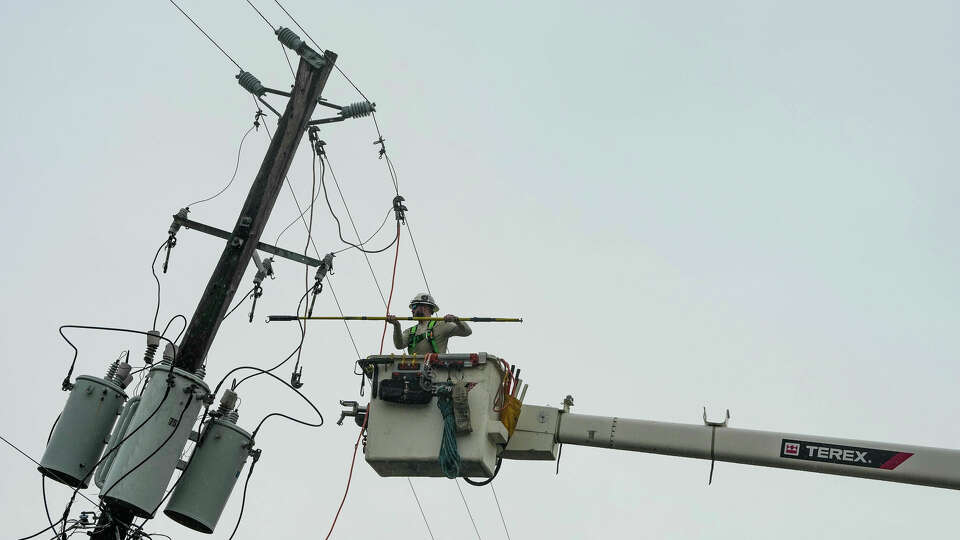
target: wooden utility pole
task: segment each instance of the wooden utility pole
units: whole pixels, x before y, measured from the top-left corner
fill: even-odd
[[[256,178],[245,201],[232,234],[210,279],[187,329],[177,356],[176,366],[192,372],[202,365],[220,326],[222,320],[232,301],[273,208],[301,139],[337,57],[335,53],[327,51],[324,56],[326,62],[320,70],[301,59],[290,99]]]
[[[176,358],[176,367],[192,372],[202,365],[256,248],[308,123],[337,58],[335,53],[326,51],[323,57],[326,61],[318,67],[315,53],[311,61],[301,58],[289,101],[257,175],[244,203],[236,224],[187,328]],[[95,540],[112,540],[125,537],[134,516],[133,511],[108,501],[98,521],[98,529],[89,535]]]

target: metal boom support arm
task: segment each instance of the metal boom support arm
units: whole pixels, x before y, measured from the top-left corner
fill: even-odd
[[[586,415],[560,412],[555,441],[561,443],[615,449],[807,471],[953,489],[960,489],[960,451],[929,447],[732,428],[721,425],[695,425]]]

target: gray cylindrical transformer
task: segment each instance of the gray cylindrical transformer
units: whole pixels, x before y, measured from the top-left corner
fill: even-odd
[[[152,368],[139,404],[128,425],[125,437],[129,436],[119,447],[107,474],[100,495],[102,499],[129,509],[138,517],[151,517],[158,507],[191,431],[204,397],[210,391],[203,380],[188,372],[175,368],[171,371],[170,365],[163,363]]]
[[[98,377],[83,375],[77,377],[60,417],[52,433],[38,468],[45,476],[72,487],[86,488],[118,414],[127,397],[119,386]]]
[[[250,434],[229,421],[215,419],[210,422],[201,438],[202,444],[196,447],[186,469],[178,481],[171,498],[164,512],[171,519],[191,529],[205,533],[212,533],[243,468],[254,442]]]
[[[140,402],[140,396],[135,396],[129,399],[123,409],[111,435],[104,456],[101,458],[102,462],[97,468],[94,478],[95,483],[98,488],[102,488],[108,471],[112,463],[116,456],[116,452],[113,450],[121,439],[126,434],[131,420]]]

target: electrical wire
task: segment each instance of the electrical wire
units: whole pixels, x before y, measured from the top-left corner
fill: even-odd
[[[223,321],[238,308],[239,308],[242,303],[256,290],[256,285],[248,291],[248,292],[244,294],[240,301],[237,302],[235,306],[228,311],[221,320],[221,322]]]
[[[256,12],[271,29],[271,31],[275,31],[277,29],[273,25],[263,14],[250,0],[245,0]]]
[[[399,237],[399,229],[393,241],[383,248],[376,250],[367,250],[360,246],[345,240],[342,234],[342,225],[339,219],[333,210],[327,193],[326,184],[323,180],[323,167],[321,170],[321,184],[326,202],[329,210],[333,218],[337,224],[338,234],[342,242],[351,246],[366,254],[373,254],[380,253],[387,250],[395,244]],[[326,160],[326,167],[330,169],[331,173],[336,183],[336,178],[330,165],[328,157],[320,159],[322,164]],[[338,189],[340,184],[337,183]],[[358,241],[360,240],[358,233]],[[348,210],[348,216],[350,214]]]
[[[367,423],[371,413],[371,407],[369,403],[367,412],[364,416],[364,422],[355,444],[348,477],[348,480],[342,500],[326,537],[328,540],[333,531],[349,491],[358,446],[366,429]],[[390,294],[386,306],[386,313],[389,314],[390,306],[394,290],[397,263],[399,252],[399,242],[397,242],[397,246],[392,274]],[[383,345],[387,326],[387,322],[385,321],[380,347],[380,355],[383,351]],[[400,224],[398,220],[397,225],[397,239],[399,239],[399,230]]]
[[[272,372],[281,367],[295,355],[302,346],[303,341],[302,338],[297,347],[282,361],[276,365],[266,370],[259,369],[259,370],[272,375]],[[234,389],[240,386],[243,382],[260,374],[261,373],[255,373],[240,379],[235,386]],[[312,285],[298,301],[297,311],[299,312],[300,306],[307,295],[309,295],[312,289]],[[228,373],[232,373],[237,370],[233,370]]]
[[[425,514],[418,496],[409,477],[407,477],[407,481],[412,492],[420,512],[428,531],[429,536],[433,540],[435,540],[435,538],[430,527]]]
[[[371,411],[372,407],[368,404],[367,412],[364,416],[364,421],[354,446],[353,454],[349,470],[348,479],[343,497],[327,534],[324,540],[329,540],[330,536],[331,536],[348,494],[352,479],[352,474],[354,469],[356,456],[359,445],[363,437]]]
[[[459,481],[455,479],[456,485],[462,499],[467,512],[479,540],[481,537],[473,516],[471,512],[459,483]]]
[[[499,502],[494,486],[491,483],[490,485],[498,511],[500,515],[503,526],[508,540],[511,540],[510,534]]]
[[[278,0],[274,0],[275,2],[294,23],[306,36],[320,51],[324,50],[307,32]],[[347,81],[366,101],[370,101],[350,78],[346,74],[338,65],[334,66],[337,70]]]
[[[70,388],[70,379],[74,370],[79,351],[75,345],[64,335],[63,330],[67,328],[93,330],[112,331],[138,334],[146,336],[151,335],[147,332],[130,329],[111,327],[80,325],[63,325],[58,329],[61,336],[74,351],[74,353],[68,373],[63,382],[63,390]],[[175,346],[174,342],[164,336],[160,335],[160,339],[164,340]],[[174,349],[174,357],[177,352]]]
[[[195,396],[191,393],[188,398],[179,416],[170,433],[161,443],[157,448],[144,458],[135,466],[125,473],[118,479],[107,489],[101,492],[101,498],[105,498],[114,487],[142,466],[161,450],[177,432],[184,415],[190,406]],[[169,393],[169,385],[166,392]]]
[[[200,32],[215,46],[239,69],[243,72],[243,69],[221,46],[197,23],[173,0],[169,0]]]
[[[244,484],[240,510],[238,516],[235,526],[228,540],[232,540],[238,529],[244,512],[248,485],[257,461],[258,460],[254,459],[248,471]]]
[[[311,427],[320,427],[325,423],[322,414],[313,402],[297,389],[285,381],[269,371],[255,366],[239,366],[226,373],[217,384],[213,392],[214,396],[218,393],[220,388],[229,376],[238,371],[245,370],[252,370],[256,371],[260,374],[268,375],[273,378],[299,395],[314,411],[320,419],[320,424],[314,424],[276,413],[270,413],[258,424],[256,429],[252,433],[252,438],[255,438],[256,434],[267,418],[277,415],[282,416],[292,421]],[[251,378],[246,376],[242,381]],[[240,383],[238,382],[234,387],[234,390]]]
[[[0,436],[0,440],[1,440],[39,467],[42,465],[35,459],[15,445],[10,441],[1,435]],[[82,493],[78,494],[92,504],[98,506],[97,502],[91,499]],[[32,538],[37,536],[50,529],[49,525],[48,527],[32,535],[24,538]],[[60,523],[64,520],[62,518],[53,524],[54,526]]]
[[[183,326],[180,332],[174,340],[173,339],[174,343],[178,342],[180,338],[183,334],[188,324],[186,317],[182,314],[176,314],[170,319],[161,334],[161,336],[165,336],[165,335],[173,321],[179,318],[183,320]]]
[[[155,314],[153,319],[152,330],[156,330],[161,301],[161,286],[159,278],[155,270],[155,266],[159,255],[163,248],[167,246],[170,241],[169,239],[165,239],[158,249],[151,264],[151,272],[156,282],[157,288],[157,298]]]
[[[416,258],[428,293],[432,295],[422,263],[421,259],[414,240],[409,218],[406,218],[406,225],[407,229]]]
[[[238,146],[235,169],[228,183],[218,192],[211,196],[189,204],[185,206],[188,209],[192,206],[213,200],[225,192],[233,183],[237,175],[241,158],[242,148],[245,140],[250,133],[250,132],[254,130],[255,126],[251,126],[244,134]]]

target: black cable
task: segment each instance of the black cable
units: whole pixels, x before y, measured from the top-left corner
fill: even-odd
[[[484,486],[490,484],[497,476],[500,469],[502,462],[502,457],[497,457],[495,469],[493,476],[489,478],[482,481],[475,481],[470,479],[465,476],[461,478],[469,484],[473,486]]]
[[[368,254],[376,254],[385,251],[393,246],[399,240],[399,233],[397,234],[392,242],[383,248],[376,250],[367,250],[360,246],[345,240],[342,234],[342,226],[340,221],[333,210],[327,193],[326,184],[323,179],[323,175],[321,173],[321,184],[328,209],[337,224],[337,228],[339,237],[342,242],[357,249],[362,252]],[[329,158],[326,159],[327,166],[329,167]],[[320,158],[321,163],[324,163],[324,158]],[[331,175],[335,178],[333,171],[331,170]]]
[[[362,241],[359,245],[363,246],[371,241],[383,228],[387,222],[390,216],[393,211],[392,207],[387,210],[384,218],[379,226],[374,233],[371,234],[367,239]],[[355,248],[349,246],[333,252],[335,255]]]
[[[481,538],[477,527],[474,519],[467,503],[464,495],[458,481],[456,483],[457,488],[460,494],[469,517],[473,525],[473,527],[479,540]]]
[[[192,206],[206,202],[216,198],[225,192],[233,183],[237,175],[241,158],[242,148],[245,140],[251,131],[254,130],[255,126],[251,126],[245,133],[240,141],[237,153],[237,157],[234,171],[229,182],[219,191],[210,197],[185,205],[188,209]]]
[[[146,336],[150,335],[148,332],[123,328],[79,325],[62,325],[59,329],[60,335],[74,351],[74,355],[68,373],[63,382],[64,391],[70,387],[70,379],[72,375],[78,355],[78,349],[65,335],[62,331],[66,328],[94,330],[112,331],[138,334]],[[175,343],[161,334],[160,339],[167,341],[174,346],[174,357],[176,356]]]
[[[257,462],[257,458],[254,458],[248,471],[248,473],[244,483],[243,493],[241,502],[241,506],[235,526],[228,540],[232,540],[238,529],[244,512],[247,490],[250,478],[251,477],[255,466]]]
[[[319,427],[323,425],[324,419],[318,408],[313,403],[309,398],[285,381],[269,371],[255,366],[239,366],[227,372],[215,387],[214,396],[218,393],[219,389],[229,376],[238,371],[243,370],[253,370],[261,374],[269,375],[298,394],[316,413],[320,419],[320,424],[313,424],[288,417],[287,418],[307,426],[314,427]],[[257,432],[263,424],[264,418],[252,433],[252,437],[255,438]],[[246,376],[242,381],[251,378]],[[239,381],[234,389],[240,385]],[[268,417],[277,413],[271,413]]]
[[[164,241],[158,249],[151,264],[151,272],[156,281],[157,287],[157,300],[155,314],[153,321],[152,329],[156,330],[160,307],[161,299],[161,286],[159,278],[156,273],[155,266],[159,255],[163,248],[167,246],[170,241],[169,238],[164,240]]]
[[[41,483],[43,500],[45,513],[51,530],[55,530],[56,525],[54,524],[50,514],[45,485],[46,475],[41,472]],[[57,416],[48,433],[47,443],[49,446],[50,439],[52,438],[52,434],[61,416],[62,413]]]
[[[256,285],[248,291],[248,292],[244,294],[240,301],[224,315],[223,319],[221,319],[221,323],[224,320],[234,311],[248,298],[250,294],[254,292],[256,288]]]
[[[177,431],[185,413],[194,399],[194,395],[191,393],[174,426],[170,433],[157,448],[142,460],[135,466],[125,473],[106,490],[101,492],[101,498],[105,498],[113,488],[144,464],[161,450]],[[169,393],[169,385],[166,392]]]
[[[420,270],[425,283],[426,288],[428,293],[432,295],[419,254],[418,250],[415,243],[412,232],[412,227],[411,229],[409,218],[406,218],[406,225],[408,232]]]
[[[276,29],[257,7],[249,0],[245,0],[256,12],[271,29],[271,31],[276,31]]]
[[[284,180],[293,198],[298,211],[300,211],[300,218],[306,228],[307,226],[306,221],[303,217],[304,210],[302,210],[298,199],[289,180],[288,176],[284,176]],[[311,238],[311,243],[318,258],[323,257]],[[270,132],[269,127],[265,125],[265,132],[271,142],[272,142],[272,136]]]
[[[50,526],[38,531],[38,532],[28,536],[23,537],[17,540],[29,540],[49,530],[50,530]],[[61,523],[58,520],[57,524]]]
[[[240,70],[243,71],[243,68],[208,34],[173,0],[169,1],[199,30],[212,43]]]
[[[501,519],[508,540],[512,540],[511,539],[507,526],[495,489],[491,483],[491,488]]]
[[[276,365],[266,370],[258,369],[272,375],[271,372],[281,367],[299,351],[303,344],[303,335],[301,332],[301,339],[297,347],[282,361]],[[298,313],[303,301],[312,290],[312,285],[299,300],[297,309]],[[248,379],[260,374],[259,372],[251,375],[242,378],[234,387],[234,389]],[[232,370],[230,373],[237,370]],[[217,385],[218,390],[220,385]]]
[[[179,318],[183,320],[183,327],[177,337],[173,340],[175,344],[183,334],[188,324],[186,317],[182,314],[176,314],[170,319],[161,334],[164,337],[173,321]]]

